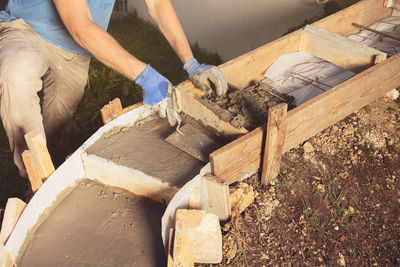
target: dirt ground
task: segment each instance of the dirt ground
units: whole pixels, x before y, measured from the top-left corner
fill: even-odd
[[[218,266],[296,266],[300,265],[313,266],[393,266],[400,265],[400,100],[395,101],[384,97],[365,107],[283,155],[280,176],[269,186],[261,186],[258,173],[244,182],[251,184],[256,192],[255,202],[239,216],[223,226],[223,244],[224,261]]]

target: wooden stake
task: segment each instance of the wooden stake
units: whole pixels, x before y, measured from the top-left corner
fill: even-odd
[[[122,108],[122,106],[121,102],[119,98],[115,98],[115,99],[109,102],[109,104],[105,105],[100,111],[104,125],[116,118],[130,111],[143,105],[143,103],[141,102],[135,104],[125,108]]]
[[[121,102],[119,98],[115,98],[115,99],[111,101],[100,110],[103,122],[105,124],[111,121],[122,114],[122,106]]]
[[[34,161],[34,166],[35,172],[41,179],[46,180],[55,170],[54,166],[51,159],[50,155],[46,146],[46,141],[44,137],[41,132],[37,131],[32,131],[24,135],[25,139],[29,149],[33,153]]]
[[[0,235],[0,243],[4,245],[8,238],[11,234],[18,220],[26,206],[26,203],[21,200],[17,198],[9,198],[7,202],[4,214]]]
[[[210,175],[202,176],[202,180],[200,188],[200,209],[213,214],[217,215],[220,221],[224,221],[228,220],[231,215],[231,208],[229,196],[229,188],[227,184],[221,182],[214,176]]]
[[[269,184],[272,179],[276,177],[279,171],[280,165],[283,146],[285,141],[286,129],[286,125],[287,111],[288,105],[284,102],[269,109],[268,118],[265,147],[264,154],[264,158],[262,166],[262,184],[266,185]]]
[[[35,161],[33,152],[28,150],[25,150],[22,154],[23,161],[26,168],[27,174],[28,172],[28,177],[30,181],[32,192],[35,193],[40,188],[43,183],[43,182],[38,171],[36,167],[35,169]]]
[[[189,209],[199,209],[200,207],[200,190],[201,189],[197,188],[190,193],[189,198]]]
[[[185,225],[183,221],[177,221],[176,224],[174,239],[173,256],[173,258],[175,266],[180,267],[193,267],[194,265],[194,257],[193,250]]]
[[[173,250],[174,232],[174,228],[171,228],[169,232],[168,250],[167,261],[167,267],[174,267],[175,265],[173,258],[173,254],[172,256]]]
[[[6,248],[5,248],[3,244],[0,243],[0,267],[13,267],[14,265],[11,257],[9,253]]]

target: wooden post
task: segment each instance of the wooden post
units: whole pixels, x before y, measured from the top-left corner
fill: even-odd
[[[180,267],[193,267],[194,265],[194,258],[193,249],[191,245],[187,231],[187,230],[183,221],[177,221],[176,224],[174,237],[173,258],[175,266]]]
[[[26,134],[25,133],[25,138],[27,145],[29,149],[32,153],[34,158],[34,166],[35,172],[41,179],[46,180],[55,170],[54,166],[51,159],[50,155],[46,146],[46,141],[44,137],[41,132],[37,131],[32,131]]]
[[[25,150],[22,154],[23,161],[30,181],[31,187],[33,193],[36,193],[43,183],[43,182],[38,171],[36,167],[35,169],[35,161],[33,152],[28,150]]]
[[[14,265],[11,257],[9,253],[2,243],[0,243],[0,267],[13,267]]]
[[[119,98],[115,98],[115,99],[111,101],[103,107],[100,111],[104,125],[116,118],[130,111],[143,105],[143,103],[141,102],[135,104],[127,107],[126,108],[122,108],[122,106],[121,102]]]
[[[284,102],[269,109],[267,126],[265,147],[262,168],[262,184],[266,185],[269,184],[272,179],[276,177],[279,171],[280,165],[283,146],[285,141],[286,129],[286,125],[287,111],[288,105]]]
[[[174,267],[175,265],[175,264],[172,253],[173,253],[173,249],[174,233],[174,228],[171,228],[169,232],[168,250],[167,261],[167,267]]]
[[[26,206],[26,203],[21,200],[17,198],[9,198],[7,202],[4,214],[0,235],[0,242],[1,244],[5,244],[5,243],[12,232],[18,220]]]
[[[220,221],[224,221],[228,220],[231,215],[231,207],[229,197],[229,188],[227,184],[218,180],[217,177],[211,175],[207,175],[202,177],[201,181],[200,190],[200,203],[199,208],[207,212],[217,215]]]
[[[121,102],[119,98],[115,98],[115,99],[111,101],[100,110],[103,122],[105,124],[111,121],[122,114],[122,106]]]
[[[200,207],[200,190],[201,189],[197,188],[190,193],[189,198],[189,209],[199,209]]]

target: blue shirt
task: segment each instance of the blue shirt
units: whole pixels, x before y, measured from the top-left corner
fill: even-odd
[[[52,0],[9,0],[5,11],[0,11],[0,22],[5,22],[14,20],[20,18],[22,19],[45,40],[65,50],[79,54],[90,55],[90,53],[75,42],[65,27]],[[88,4],[94,23],[106,30],[108,26],[115,0],[86,0]]]

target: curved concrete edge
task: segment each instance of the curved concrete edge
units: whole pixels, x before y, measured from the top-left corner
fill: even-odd
[[[142,106],[124,114],[98,129],[91,137],[68,158],[46,181],[35,194],[28,204],[18,221],[13,231],[7,241],[5,246],[14,262],[16,262],[21,249],[29,232],[35,225],[38,221],[40,216],[50,207],[54,204],[60,194],[69,188],[72,187],[79,181],[87,178],[82,158],[82,155],[88,147],[98,140],[101,136],[116,127],[127,127],[132,125],[136,122],[149,116],[155,113],[143,106]],[[126,185],[125,183],[118,184],[119,179],[112,185],[123,190]]]
[[[175,223],[175,216],[178,209],[189,209],[189,203],[190,193],[195,189],[200,188],[201,178],[207,173],[211,173],[210,163],[206,164],[200,171],[200,173],[191,180],[184,185],[175,195],[170,202],[165,211],[161,221],[162,225],[162,229],[161,230],[164,247],[166,251],[168,250],[169,230],[174,227]]]
[[[86,153],[82,153],[82,157],[86,176],[86,178],[96,181],[108,186],[123,190],[136,195],[149,198],[154,201],[163,203],[163,204],[167,205],[178,191],[179,188],[168,183],[163,182],[159,179],[148,175],[140,171],[119,165],[115,163],[95,155],[87,155]]]

